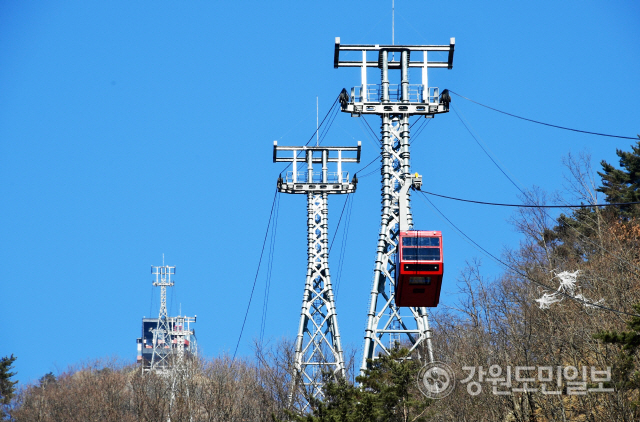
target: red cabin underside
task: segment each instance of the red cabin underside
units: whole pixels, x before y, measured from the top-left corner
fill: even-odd
[[[443,272],[442,236],[440,231],[409,231],[401,232],[398,244],[399,250],[396,263],[395,298],[396,305],[402,307],[436,307],[439,302]]]

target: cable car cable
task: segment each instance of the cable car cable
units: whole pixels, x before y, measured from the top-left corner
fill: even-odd
[[[276,237],[279,212],[279,208],[280,196],[278,195],[277,197],[271,232],[269,253],[267,263],[267,272],[265,286],[265,290],[263,302],[263,308],[259,341],[261,346],[263,345],[264,333],[266,326],[269,296],[272,271]]]
[[[350,226],[350,221],[353,209],[353,205],[355,200],[355,195],[352,195],[351,202],[348,207],[347,212],[347,217],[343,237],[343,241],[341,249],[341,255],[339,267],[339,278],[338,283],[341,279],[341,277],[344,260],[344,256],[346,252],[347,243],[349,230]]]
[[[485,205],[498,206],[510,207],[529,208],[590,208],[595,207],[618,206],[640,204],[640,201],[636,202],[618,203],[597,204],[591,205],[587,205],[583,204],[579,205],[533,205],[515,204],[495,203],[471,200],[459,198],[452,197],[421,190],[422,193],[453,200],[465,202]]]
[[[335,109],[334,107],[334,113],[332,117],[330,117],[329,122],[325,127],[323,132],[320,134],[319,141],[318,143],[321,144],[331,128],[336,117],[340,111],[340,109],[336,107]]]
[[[494,111],[513,117],[523,120],[547,126],[565,130],[588,134],[607,137],[626,139],[637,140],[640,136],[634,137],[623,136],[600,133],[570,128],[534,120],[509,113],[486,105],[473,100],[455,92],[451,90],[448,91],[458,96],[476,104]]]
[[[375,139],[378,144],[381,144],[381,142],[378,136],[373,130],[366,119],[366,118],[363,117],[363,119],[365,123],[369,129],[372,134],[373,138]]]
[[[417,139],[432,120],[433,119],[425,119],[426,121],[426,123],[424,123],[420,126],[418,128],[415,135],[412,138],[410,142],[410,144],[414,144],[412,143]]]
[[[363,167],[357,170],[354,174],[354,175],[362,171],[368,167],[372,164],[377,160],[379,159],[379,156],[375,156],[373,160]]]
[[[420,122],[420,124],[416,130],[415,131],[415,135],[413,135],[412,134],[410,143],[412,143],[415,137],[416,139],[424,125],[427,123],[432,119],[426,119],[425,117],[424,121],[420,121],[420,120],[421,119],[416,120],[410,127],[410,130],[419,120]]]
[[[330,114],[333,110],[337,103],[339,99],[340,95],[338,95],[334,101],[328,112],[326,114],[321,122],[306,143],[305,146],[308,146],[311,141],[313,140],[316,135],[316,134],[323,125],[325,121]],[[289,163],[281,172],[281,173],[287,170],[292,164],[293,163]]]
[[[380,140],[375,135],[374,133],[372,136],[372,130],[369,125],[368,129],[363,122],[363,120],[366,124],[366,118],[365,120],[364,115],[362,119],[357,119],[359,123],[361,128],[363,131],[372,142],[375,148],[380,146]]]
[[[360,176],[360,180],[361,179],[365,177],[367,177],[375,173],[375,172],[380,171],[381,167],[381,166],[371,171],[364,175]]]
[[[239,345],[244,329],[249,311],[259,272],[269,231],[272,219],[278,193],[277,188],[275,191],[272,205],[268,223],[264,238],[261,252],[256,273],[253,284],[247,308],[237,343],[235,348],[234,353],[232,360],[236,360],[235,359]]]
[[[340,216],[331,242],[329,248],[329,254],[330,254],[340,225],[344,212],[346,208],[351,195],[351,193],[348,193]]]
[[[456,115],[460,121],[475,141],[480,147],[483,151],[503,174],[522,194],[526,196],[524,192],[511,178],[501,167],[486,150],[479,141],[467,125],[460,116],[455,108],[456,107],[452,107]]]
[[[422,131],[431,120],[424,119],[428,120],[420,126],[419,126],[417,130],[417,134],[413,137],[410,143],[414,143],[412,142],[419,136]],[[377,155],[373,160],[363,167],[357,170],[354,174],[360,173],[361,172],[375,162],[379,157]],[[372,174],[380,169],[379,167],[378,169],[374,170],[373,171],[368,173],[363,176],[360,176],[360,178],[366,177]],[[373,132],[373,131],[366,120],[367,119],[363,119],[371,131]],[[413,123],[415,124],[418,121],[416,120],[417,121]],[[375,138],[378,142],[377,138]]]
[[[562,295],[588,306],[596,307],[616,313],[636,317],[640,317],[640,315],[617,310],[601,305],[594,303],[592,303],[582,299],[574,297],[564,292],[552,288],[534,279],[523,273],[496,257],[481,246],[468,236],[445,216],[423,192],[422,197],[427,200],[436,211],[454,228],[463,236],[471,242],[478,248],[498,263],[511,270],[522,277],[550,291],[556,291]]]
[[[344,261],[344,257],[346,250],[347,241],[348,233],[350,225],[350,220],[351,214],[353,207],[354,196],[351,196],[349,204],[347,208],[347,214],[345,223],[344,227],[338,266],[337,275],[335,286],[335,294],[336,300],[338,294],[341,278]]]
[[[316,134],[322,126],[325,121],[334,108],[338,101],[340,96],[338,95],[334,101],[332,105],[320,124],[316,129],[305,145],[310,145],[308,144],[312,141]]]
[[[483,151],[503,174],[521,193],[525,198],[534,202],[530,195],[526,192],[510,177],[507,174],[497,162],[493,158],[481,144],[465,122],[460,116],[454,107],[454,111],[466,129]],[[592,241],[578,230],[570,225],[567,226],[576,233],[578,237],[609,254],[619,260],[626,263],[640,272],[640,268],[627,260],[617,255],[598,244]],[[620,267],[624,270],[636,275],[640,276],[637,272],[625,267]],[[546,211],[544,211],[546,216],[552,220],[556,220],[549,215]]]

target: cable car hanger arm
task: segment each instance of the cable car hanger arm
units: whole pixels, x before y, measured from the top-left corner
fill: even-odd
[[[422,183],[422,176],[417,173],[413,175],[409,175],[405,177],[404,183],[399,192],[399,226],[400,232],[402,232],[410,230],[408,219],[409,202],[408,201],[408,192],[411,187],[417,190],[420,190]]]

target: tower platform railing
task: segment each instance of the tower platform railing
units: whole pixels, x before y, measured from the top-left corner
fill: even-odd
[[[408,102],[413,103],[439,104],[439,87],[427,87],[428,94],[425,97],[425,87],[421,84],[408,84]],[[362,86],[352,87],[351,92],[351,102],[372,102],[376,103],[382,101],[382,84],[366,84],[366,97]],[[401,84],[389,84],[389,102],[403,102],[402,93],[402,88]]]
[[[288,183],[338,183],[342,184],[349,183],[349,172],[327,172],[327,180],[323,182],[323,174],[321,171],[312,173],[311,181],[309,178],[309,173],[306,171],[296,172],[296,180],[294,181],[294,171],[288,171],[286,175],[285,182]]]

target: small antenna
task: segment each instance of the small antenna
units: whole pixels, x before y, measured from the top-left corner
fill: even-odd
[[[395,45],[394,38],[394,14],[395,16],[394,9],[394,0],[392,0],[392,45]]]
[[[318,95],[316,98],[316,128],[317,126],[316,135],[316,146],[319,146],[319,130],[318,107]]]

